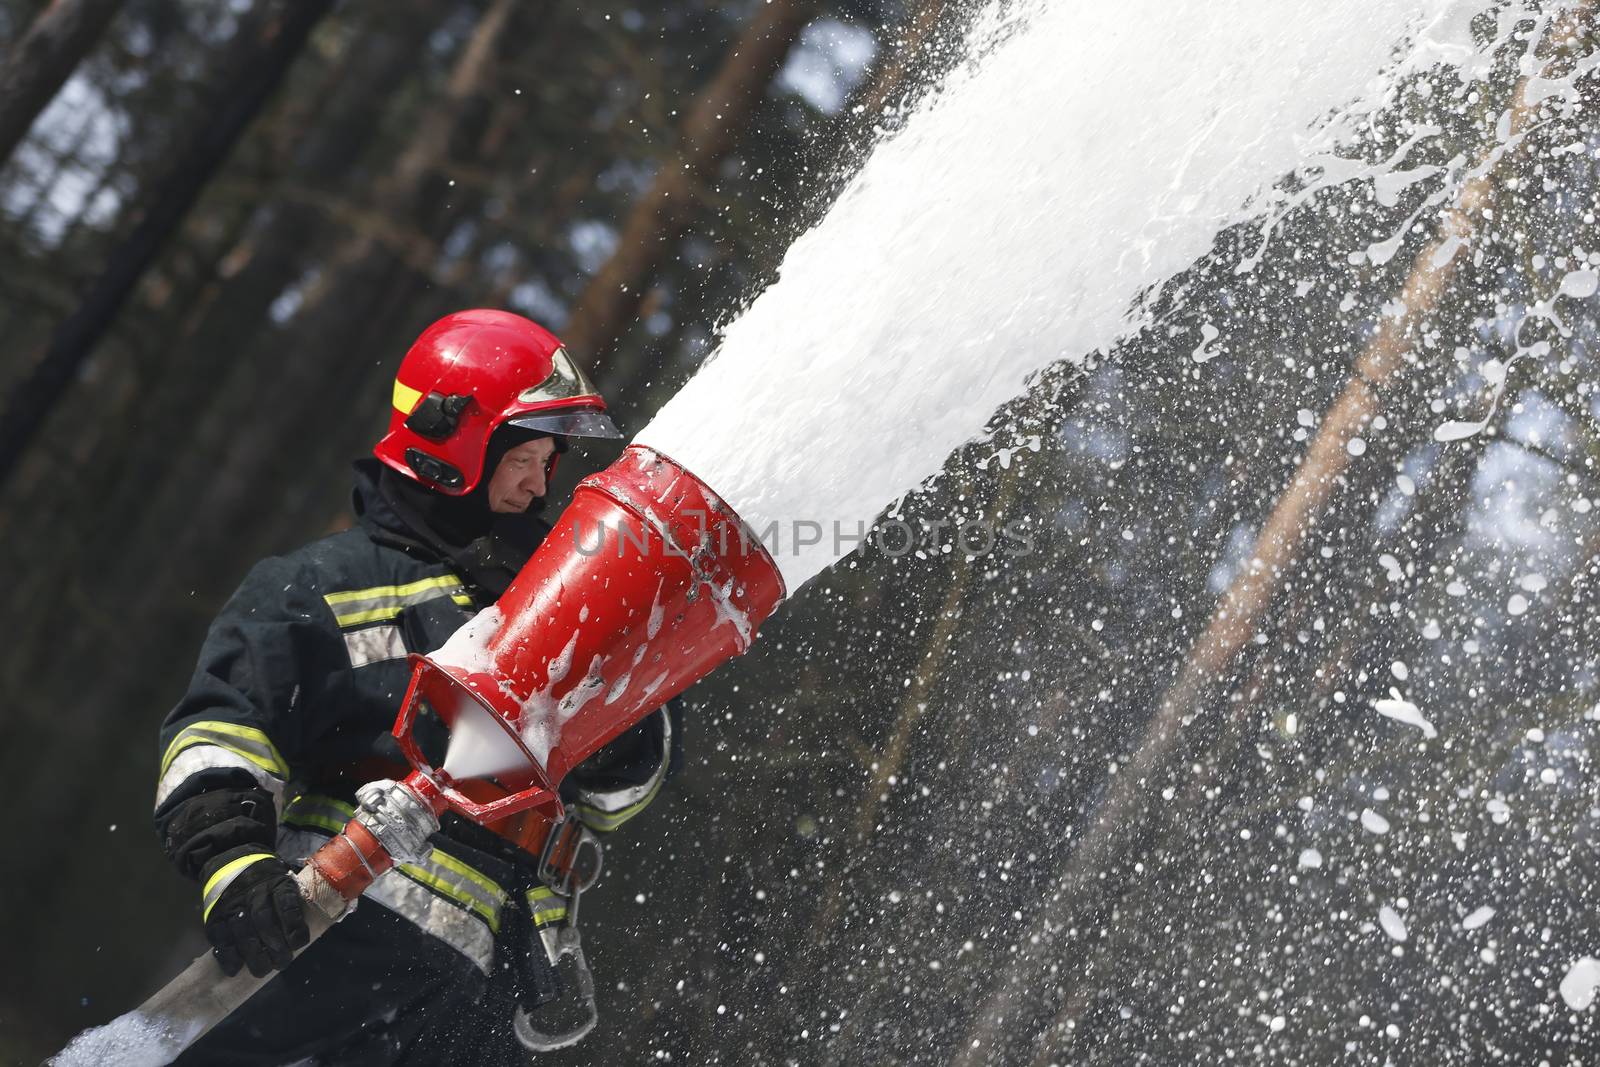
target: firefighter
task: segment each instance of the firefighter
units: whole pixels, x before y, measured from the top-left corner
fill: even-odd
[[[536,814],[518,815],[485,828],[446,813],[429,863],[396,868],[377,879],[356,910],[305,951],[308,927],[292,873],[351,816],[354,790],[369,780],[404,777],[405,764],[390,731],[410,677],[407,654],[431,651],[502,592],[551,528],[539,515],[560,456],[574,437],[618,438],[601,397],[554,336],[525,318],[502,311],[472,310],[447,316],[427,329],[405,355],[394,383],[389,427],[370,458],[355,463],[355,527],[254,567],[210,627],[189,689],[164,723],[155,819],[166,853],[184,876],[199,883],[204,930],[224,971],[283,972],[191,1049],[180,1063],[526,1063],[528,1021],[560,993],[557,946],[571,882],[540,876],[539,855],[552,826]],[[681,759],[681,731],[675,706],[650,716],[571,772],[560,787],[572,816],[593,832],[609,833],[648,804]],[[438,764],[447,737],[442,723],[429,719],[416,732],[427,757]]]

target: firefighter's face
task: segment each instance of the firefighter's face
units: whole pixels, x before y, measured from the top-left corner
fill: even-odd
[[[487,493],[491,510],[496,513],[513,514],[525,512],[534,501],[544,497],[547,490],[547,478],[551,460],[556,452],[555,440],[547,437],[526,442],[511,449],[503,456],[490,478]]]

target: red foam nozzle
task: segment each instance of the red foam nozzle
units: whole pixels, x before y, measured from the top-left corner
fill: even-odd
[[[414,657],[414,676],[394,732],[413,765],[437,784],[452,808],[483,823],[532,807],[558,816],[557,786],[571,768],[735,654],[748,648],[756,630],[786,596],[781,576],[769,553],[744,523],[708,486],[668,457],[634,444],[612,466],[580,483],[556,526],[497,603],[431,657]],[[493,792],[470,788],[425,762],[410,733],[422,703],[458,731],[465,716],[480,717],[476,730],[500,731],[498,743],[518,753],[516,770],[495,769]]]

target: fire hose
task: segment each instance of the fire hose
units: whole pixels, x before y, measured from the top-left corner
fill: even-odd
[[[295,951],[296,957],[356,906],[362,893],[379,877],[397,864],[423,864],[433,850],[428,840],[438,829],[445,798],[424,776],[415,773],[402,782],[387,780],[366,784],[357,793],[358,809],[344,829],[311,855],[295,878],[304,901],[309,937],[306,945]],[[273,977],[270,973],[256,978],[245,969],[228,976],[210,952],[203,954],[170,983],[117,1023],[85,1032],[51,1062],[59,1065],[126,1062],[130,1050],[161,1063],[173,1058],[246,1001]],[[556,957],[570,957],[576,965],[577,998],[585,1012],[582,1022],[554,1033],[540,1028],[525,1009],[516,1010],[513,1029],[521,1044],[538,1053],[575,1045],[590,1033],[598,1021],[594,982],[582,950],[576,919],[581,893],[592,885],[599,872],[597,860],[584,878],[575,880],[569,872],[564,889],[569,899],[567,919],[556,932]]]
[[[295,877],[304,901],[310,945],[345,915],[374,880],[397,863],[423,863],[433,851],[427,840],[438,830],[444,799],[438,791],[415,787],[423,777],[414,773],[403,783],[390,780],[367,784],[357,792],[358,810],[343,830],[314,853]],[[172,981],[137,1008],[112,1023],[81,1034],[50,1062],[60,1065],[136,1062],[163,1063],[172,1059],[246,1001],[272,977],[271,973],[256,978],[245,969],[229,977],[210,952],[201,955]]]

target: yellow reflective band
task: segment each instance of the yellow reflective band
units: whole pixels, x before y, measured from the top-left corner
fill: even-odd
[[[354,804],[329,795],[308,792],[297,795],[290,801],[289,809],[294,810],[301,807],[326,807],[343,815],[346,819],[354,815],[356,808]]]
[[[324,830],[332,834],[337,834],[343,831],[349,819],[340,820],[324,815],[312,812],[290,812],[285,814],[283,821],[286,825],[301,827],[313,827]]]
[[[276,777],[287,778],[289,771],[288,765],[267,734],[256,728],[220,721],[200,721],[185,725],[171,743],[162,761],[161,774],[165,774],[175,757],[186,748],[199,744],[213,744],[226,749],[246,759]],[[234,738],[246,744],[242,745],[228,744],[223,738],[210,735]]]
[[[568,910],[565,897],[559,895],[548,886],[540,886],[526,892],[526,898],[529,904],[531,917],[536,929],[563,921],[567,918]]]
[[[163,762],[163,774],[174,758],[186,749],[201,745],[209,745],[225,749],[246,760],[277,778],[285,778],[287,773],[267,758],[221,741],[198,734],[192,734],[174,741]]]
[[[405,597],[432,588],[446,588],[463,585],[461,579],[453,575],[444,575],[412,582],[404,585],[383,586],[326,594],[324,599],[331,606],[365,600],[392,597]]]
[[[371,610],[339,615],[336,614],[336,621],[341,628],[349,628],[373,622],[393,620],[410,604],[401,604]],[[470,608],[473,604],[471,597],[463,593],[451,595],[450,599],[460,606]]]
[[[335,834],[342,832],[355,810],[354,806],[332,797],[315,794],[303,794],[290,801],[282,817],[283,824],[304,827],[314,827]],[[327,809],[323,811],[314,810],[318,808]]]
[[[423,395],[421,391],[408,387],[396,379],[393,390],[392,402],[395,409],[409,415],[413,410]]]
[[[488,896],[498,899],[503,899],[506,893],[499,885],[480,872],[445,852],[435,848],[430,858],[432,862],[481,887]]]
[[[635,804],[616,812],[606,812],[591,805],[577,804],[579,819],[583,824],[593,830],[607,832],[613,830],[642,811],[651,804],[658,794],[666,776],[662,772],[657,777],[649,793]]]
[[[499,933],[499,917],[497,913],[475,897],[461,890],[423,868],[403,863],[396,868],[404,875],[458,904],[482,918],[494,933]],[[439,857],[436,849],[432,859],[437,862]]]
[[[223,866],[208,880],[202,892],[202,897],[206,902],[203,912],[202,921],[206,921],[221,895],[221,890],[246,867],[262,860],[276,858],[270,853],[255,853],[236,858]]]
[[[473,602],[460,578],[451,573],[400,585],[383,586],[325,594],[324,598],[340,627],[345,628],[394,619],[407,607],[434,598],[428,595],[434,591],[448,594],[454,603],[463,607],[473,607]]]

